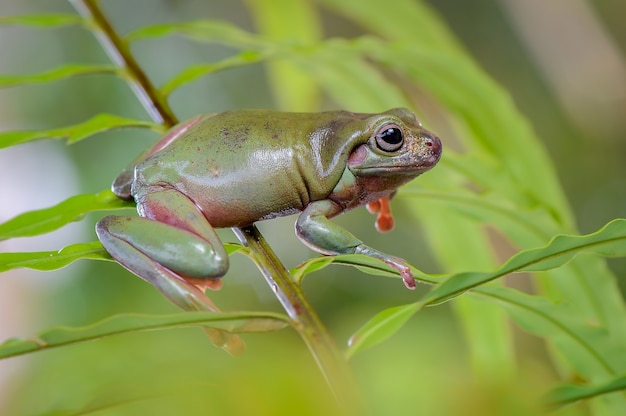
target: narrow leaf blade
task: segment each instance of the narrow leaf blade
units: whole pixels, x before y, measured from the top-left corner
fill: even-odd
[[[400,274],[390,266],[381,260],[360,254],[345,254],[347,255],[327,256],[321,256],[309,259],[290,271],[297,276],[297,280],[301,280],[306,275],[322,269],[330,264],[334,264],[354,267],[363,272],[370,275],[399,278]],[[411,272],[419,282],[433,284],[438,283],[442,280],[434,275],[429,275],[416,268],[411,265]]]
[[[382,311],[376,315],[371,319],[354,334],[350,338],[348,342],[349,347],[346,352],[346,356],[350,358],[357,352],[381,343],[389,338],[397,332],[422,306],[418,303],[413,303],[391,308]]]
[[[150,39],[176,34],[184,36],[194,40],[206,42],[218,42],[237,47],[251,48],[255,49],[267,43],[259,37],[240,28],[230,23],[222,21],[206,20],[196,20],[185,22],[160,24],[142,27],[128,34],[125,39],[129,42],[135,42],[139,40]]]
[[[163,85],[160,90],[164,96],[170,95],[173,91],[202,77],[223,70],[249,65],[260,62],[267,58],[270,55],[254,51],[244,51],[220,61],[213,63],[192,65],[186,68]]]
[[[129,314],[116,315],[87,326],[74,328],[66,327],[50,328],[33,339],[10,339],[0,345],[0,359],[16,356],[71,344],[95,340],[103,337],[132,332],[196,326],[217,329],[233,333],[267,332],[279,330],[289,325],[290,321],[286,316],[280,314],[265,312],[240,312],[226,313],[186,312],[182,313],[163,315]]]
[[[81,17],[75,14],[69,14],[52,13],[48,14],[41,14],[4,16],[0,16],[0,25],[18,25],[38,27],[57,27],[77,24],[81,24],[83,21]]]
[[[318,11],[309,0],[272,0],[263,2],[255,1],[248,1],[248,5],[259,32],[268,38],[280,43],[291,44],[312,45],[317,43],[321,37],[322,29]],[[267,67],[267,75],[279,108],[291,111],[312,111],[318,107],[320,98],[320,91],[315,79],[292,59],[271,61]]]
[[[24,75],[0,75],[0,88],[16,86],[23,84],[46,83],[81,75],[98,74],[120,74],[119,68],[108,65],[89,65],[67,64],[41,73]]]
[[[324,256],[320,257],[315,257],[307,260],[288,272],[293,276],[295,281],[299,282],[308,274],[320,270],[333,263],[334,257],[328,256]]]
[[[501,305],[521,328],[539,337],[548,339],[559,349],[576,371],[588,378],[597,380],[606,378],[626,371],[626,363],[623,358],[626,353],[626,349],[604,328],[593,323],[579,320],[575,314],[577,308],[567,303],[556,303],[540,296],[530,295],[511,288],[490,285],[477,288],[471,293],[496,302]]]
[[[134,208],[134,203],[122,200],[116,197],[112,192],[107,190],[96,194],[86,194],[73,196],[62,202],[54,206],[48,208],[27,212],[19,215],[1,224],[0,225],[0,241],[17,237],[25,237],[39,235],[53,231],[71,222],[78,221],[82,219],[86,213],[101,210],[113,210],[130,208]]]
[[[367,274],[379,276],[394,277],[399,278],[400,276],[397,270],[394,269],[383,261],[361,254],[351,254],[347,255],[340,255],[332,257],[334,264],[352,266]],[[416,268],[411,265],[411,271],[417,281],[430,284],[440,283],[441,279],[434,275],[429,275]]]
[[[580,400],[593,398],[599,396],[624,390],[626,390],[626,375],[622,375],[607,383],[595,386],[582,386],[570,384],[560,386],[554,389],[547,395],[546,400],[547,405],[551,408],[557,408]]]
[[[473,288],[510,273],[522,271],[540,271],[549,270],[564,265],[579,253],[591,253],[607,257],[626,256],[626,219],[615,219],[596,232],[580,236],[563,235],[557,236],[546,246],[539,248],[522,251],[510,258],[504,265],[494,272],[488,273],[479,273],[465,272],[451,276],[426,295],[422,300],[425,304],[434,304],[447,300]]]
[[[12,131],[0,133],[0,149],[19,144],[31,141],[52,138],[56,138],[67,139],[68,145],[89,137],[98,133],[114,129],[123,128],[147,128],[157,132],[163,133],[163,127],[158,124],[141,120],[125,118],[109,114],[100,114],[82,123],[62,128],[48,130],[26,131]]]
[[[79,243],[70,245],[58,251],[32,252],[12,252],[0,253],[0,273],[13,269],[20,268],[27,268],[42,271],[49,271],[59,269],[65,267],[75,261],[81,259],[104,260],[112,261],[111,257],[104,249],[98,240],[90,243]]]

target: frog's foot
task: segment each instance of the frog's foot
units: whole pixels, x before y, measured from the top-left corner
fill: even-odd
[[[328,200],[323,200],[310,203],[298,218],[296,222],[296,234],[307,246],[320,253],[329,255],[350,254],[362,254],[385,262],[400,273],[406,287],[412,290],[416,287],[415,279],[407,262],[403,259],[386,254],[368,246],[346,230],[329,221],[327,217],[336,215],[341,212],[341,208],[335,202]]]
[[[355,254],[362,254],[381,260],[399,272],[407,289],[414,290],[416,287],[416,281],[407,262],[403,259],[385,254],[366,245],[363,244],[356,247],[354,251]]]
[[[370,213],[377,214],[375,225],[376,229],[380,232],[387,232],[391,231],[394,227],[394,222],[389,202],[390,200],[389,195],[366,205],[366,207]]]
[[[223,282],[221,278],[215,279],[196,279],[188,277],[185,277],[185,280],[193,285],[203,292],[204,292],[208,289],[213,291],[217,291],[221,289],[223,285]]]
[[[416,287],[416,282],[415,278],[412,273],[410,268],[405,262],[401,259],[395,258],[386,259],[385,262],[399,272],[400,272],[401,276],[406,287],[410,290],[414,290]]]

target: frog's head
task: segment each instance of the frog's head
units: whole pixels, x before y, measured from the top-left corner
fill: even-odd
[[[387,184],[382,186],[395,187],[404,183],[430,169],[439,161],[442,151],[442,144],[438,137],[423,128],[413,113],[403,108],[396,108],[380,114],[371,116],[368,121],[368,136],[367,141],[356,146],[349,155],[347,166],[356,178],[375,177]]]

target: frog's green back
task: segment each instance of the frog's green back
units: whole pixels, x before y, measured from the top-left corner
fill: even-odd
[[[328,192],[341,176],[347,158],[355,143],[367,141],[368,131],[367,120],[372,114],[358,114],[342,111],[314,113],[291,113],[263,110],[237,110],[193,119],[194,123],[185,123],[175,127],[166,136],[145,152],[119,175],[113,185],[113,193],[124,199],[132,199],[132,188],[135,166],[141,164],[144,159],[159,158],[161,164],[172,166],[187,161],[186,171],[196,177],[210,175],[217,167],[223,173],[256,176],[278,171],[287,163],[296,162],[297,173],[311,186],[313,192]],[[186,130],[181,134],[176,132],[182,128]],[[159,145],[167,140],[167,146]]]
[[[306,207],[310,202],[327,199],[345,172],[350,154],[358,145],[366,143],[383,122],[388,121],[391,115],[401,117],[395,109],[382,114],[365,114],[340,111],[313,113],[291,113],[263,110],[238,110],[215,114],[199,116],[174,128],[141,156],[138,162],[128,167],[113,183],[114,192],[121,198],[139,201],[147,195],[165,189],[175,189],[193,200],[215,227],[246,225],[258,220],[296,213]]]
[[[257,220],[298,212],[311,202],[326,198],[342,176],[350,152],[357,144],[368,140],[370,132],[363,120],[369,116],[344,112],[306,113],[288,113],[260,110],[241,110],[227,112],[202,119],[148,158],[136,166],[131,191],[136,200],[159,189],[173,188],[193,199],[194,203],[201,208],[211,223],[219,227],[247,224]],[[236,224],[220,222],[237,217]],[[238,211],[238,215],[230,215],[229,211]]]
[[[134,179],[134,173],[136,165],[140,163],[156,152],[167,146],[181,135],[185,133],[190,127],[204,119],[214,116],[216,114],[210,113],[203,115],[194,117],[193,119],[178,124],[171,129],[162,137],[150,147],[138,155],[118,176],[114,181],[111,188],[115,195],[124,200],[132,200],[132,186]]]

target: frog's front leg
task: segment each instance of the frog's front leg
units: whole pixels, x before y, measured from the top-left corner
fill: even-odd
[[[296,235],[310,248],[320,253],[329,255],[348,254],[363,254],[383,261],[400,272],[406,287],[412,290],[416,287],[415,279],[406,261],[400,258],[389,255],[374,249],[366,245],[352,234],[343,228],[327,219],[341,213],[342,209],[338,204],[330,200],[323,200],[310,203],[301,214],[296,222]]]

